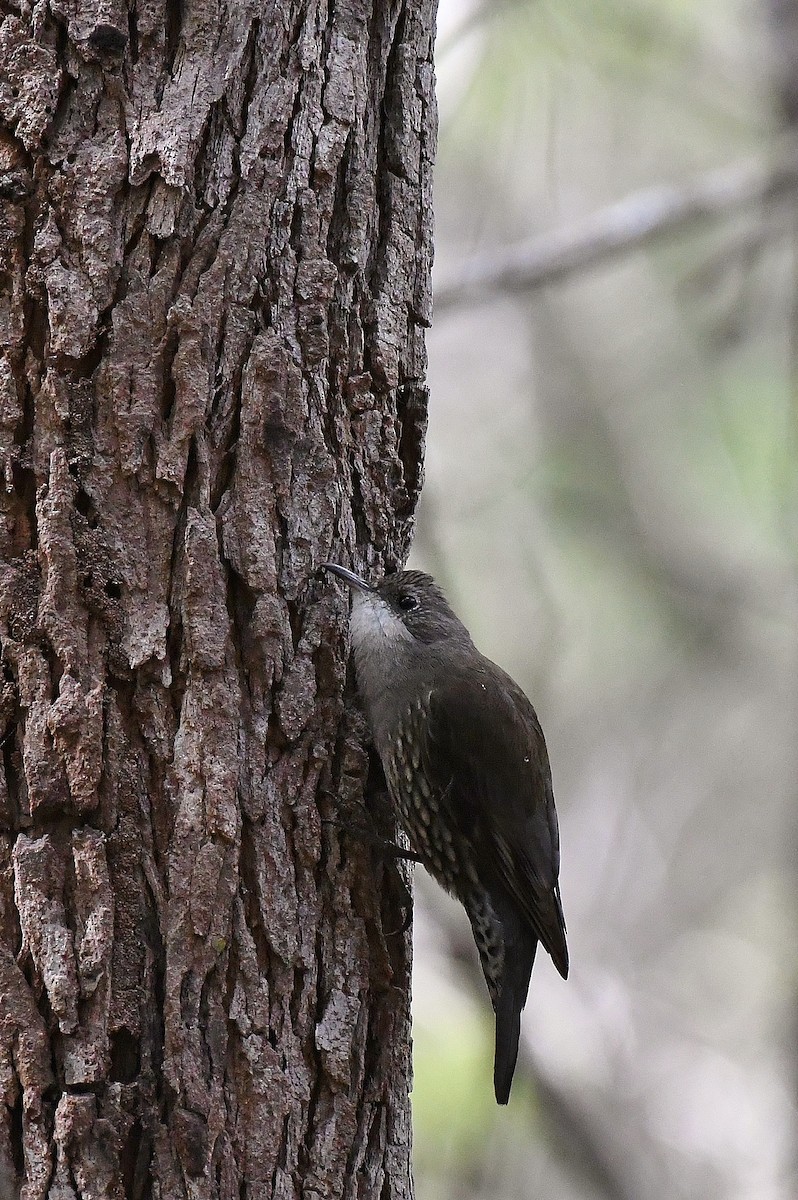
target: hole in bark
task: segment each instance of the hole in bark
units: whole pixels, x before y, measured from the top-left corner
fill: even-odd
[[[288,742],[275,714],[271,714],[268,721],[265,742],[268,749],[280,752],[286,749]]]
[[[163,383],[163,420],[168,422],[171,417],[174,407],[176,395],[176,390],[174,380],[172,375],[170,368],[165,375]],[[170,352],[167,346],[167,352],[169,355],[169,363],[173,362],[174,358],[174,345]]]
[[[132,1125],[129,1131],[122,1151],[121,1158],[124,1180],[124,1192],[127,1197],[133,1195],[133,1186],[135,1175],[142,1129],[140,1120],[136,1120]]]
[[[183,5],[181,0],[167,0],[166,9],[165,35],[166,39],[166,50],[169,61],[173,63],[178,50],[183,16]]]
[[[123,1191],[128,1200],[141,1200],[152,1195],[149,1166],[152,1150],[152,1141],[143,1128],[141,1120],[137,1119],[133,1123],[125,1140],[120,1159],[123,1175]]]
[[[123,1027],[111,1035],[111,1079],[116,1082],[125,1083],[132,1083],[139,1074],[140,1067],[139,1040],[127,1029]]]
[[[221,500],[231,483],[235,466],[235,448],[227,449],[222,458],[212,487],[210,507],[212,512],[216,513]]]
[[[40,644],[40,648],[47,662],[49,670],[51,682],[51,702],[55,703],[59,694],[60,683],[63,673],[63,666],[49,640],[44,639]]]
[[[9,1137],[14,1168],[18,1176],[22,1175],[24,1169],[23,1134],[23,1102],[22,1089],[20,1088],[19,1093],[13,1106],[9,1112]]]
[[[244,661],[248,661],[256,652],[252,637],[252,619],[257,599],[254,592],[241,577],[233,569],[229,567],[228,574],[227,592],[229,611],[233,614]]]
[[[406,384],[397,389],[397,414],[400,424],[400,431],[398,453],[403,466],[404,478],[407,495],[407,508],[412,507],[420,490],[421,482],[421,465],[423,461],[423,449],[427,426],[427,390],[420,384]]]
[[[122,595],[122,590],[120,584],[114,581],[109,580],[105,586],[105,592],[108,597],[115,600],[119,600]]]
[[[138,61],[139,53],[139,43],[137,17],[134,9],[131,9],[129,13],[128,25],[130,54],[133,65]]]
[[[97,1095],[98,1085],[95,1083],[82,1082],[71,1085],[69,1090],[71,1095]],[[55,1058],[54,1061],[54,1067],[55,1065]]]
[[[38,534],[35,516],[36,496],[36,480],[33,471],[23,466],[15,460],[12,464],[12,479],[14,492],[18,500],[18,510],[22,513],[27,515],[27,529],[29,533],[29,549],[36,550],[38,546]],[[21,445],[25,443],[17,442]]]
[[[5,777],[7,794],[10,802],[19,811],[20,778],[19,763],[19,755],[16,748],[16,726],[11,726],[4,735],[2,741],[2,767]]]
[[[102,359],[104,346],[106,339],[106,331],[101,327],[92,345],[85,354],[78,357],[70,358],[71,377],[74,385],[84,381],[91,380]],[[75,401],[80,404],[80,396],[76,389]]]
[[[302,204],[296,204],[292,213],[290,239],[291,245],[297,249],[302,246]],[[293,148],[291,144],[290,126],[285,135],[286,141],[286,149],[287,153],[293,153]]]
[[[99,520],[93,501],[82,486],[78,491],[75,498],[75,508],[86,520],[91,529],[98,528]]]
[[[93,30],[88,39],[90,44],[101,53],[106,53],[110,55],[122,55],[127,43],[127,33],[113,25],[105,24],[99,24]]]
[[[93,585],[93,576],[91,572],[87,572],[83,577],[83,585],[86,590],[90,590]]]
[[[186,684],[185,673],[182,668],[182,624],[179,620],[175,620],[170,623],[167,633],[167,651],[171,672],[172,679],[171,694],[176,713],[179,715]]]
[[[336,172],[335,191],[332,208],[333,218],[330,222],[327,240],[327,256],[345,273],[354,273],[357,268],[357,262],[353,260],[351,252],[348,247],[348,238],[350,231],[349,220],[343,215],[349,212],[348,200],[350,183],[350,170],[355,133],[353,129],[350,129]]]

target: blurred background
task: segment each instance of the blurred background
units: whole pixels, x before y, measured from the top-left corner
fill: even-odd
[[[442,0],[438,43],[440,142],[436,181],[436,313],[429,341],[431,399],[426,481],[412,563],[438,576],[481,649],[521,681],[538,709],[551,752],[563,847],[561,881],[573,966],[566,984],[541,953],[524,1015],[522,1053],[509,1110],[496,1109],[492,1087],[493,1021],[464,914],[418,871],[414,994],[416,1186],[418,1200],[492,1198],[795,1200],[798,1083],[796,744],[798,737],[797,459],[798,161],[789,139],[798,116],[798,0]]]

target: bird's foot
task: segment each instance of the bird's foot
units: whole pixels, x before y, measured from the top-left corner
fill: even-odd
[[[420,856],[411,850],[387,839],[376,833],[372,828],[335,818],[323,819],[322,824],[333,826],[362,840],[376,848],[382,858],[389,861],[406,860],[414,862],[422,861]],[[404,878],[397,872],[402,894],[399,906],[403,915],[402,923],[399,928],[385,931],[385,937],[403,936],[411,926],[413,905],[412,895]]]
[[[415,862],[422,862],[422,857],[411,850],[383,837],[367,826],[354,824],[337,818],[328,818],[323,820],[321,824],[333,826],[353,835],[378,849],[385,858],[392,860],[402,859]]]

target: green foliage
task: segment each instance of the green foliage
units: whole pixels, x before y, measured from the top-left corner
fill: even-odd
[[[455,1200],[481,1191],[488,1161],[500,1145],[526,1138],[536,1118],[534,1092],[523,1074],[515,1079],[509,1107],[498,1110],[493,1097],[493,1019],[487,1002],[480,1008],[456,1004],[449,1010],[448,1019],[429,1021],[417,1013],[414,1019],[414,1083],[413,1098],[415,1161],[418,1200]]]

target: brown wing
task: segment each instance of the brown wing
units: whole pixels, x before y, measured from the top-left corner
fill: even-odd
[[[443,671],[439,677],[446,681],[431,689],[422,745],[426,777],[449,811],[449,819],[473,848],[474,858],[488,888],[494,880],[506,889],[564,977],[568,974],[568,956],[558,884],[559,862],[559,838],[549,762],[543,734],[534,709],[520,688],[499,668],[483,658],[476,669],[464,672]]]

